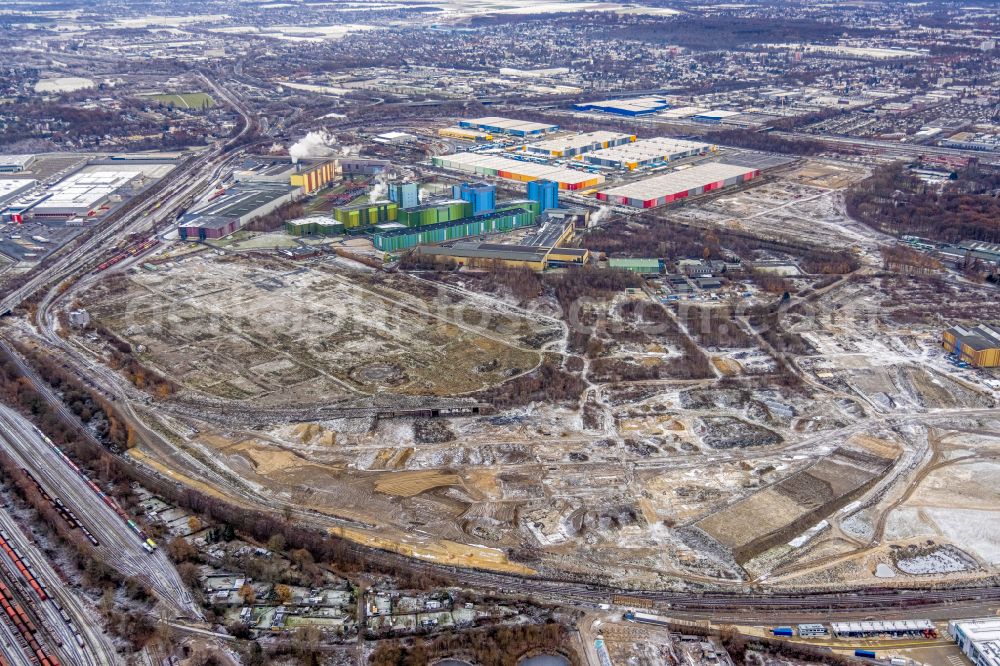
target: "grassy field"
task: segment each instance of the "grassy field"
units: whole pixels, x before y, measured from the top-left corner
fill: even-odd
[[[214,99],[207,93],[198,92],[196,93],[176,93],[152,95],[151,98],[176,108],[195,109],[207,108],[215,105]]]

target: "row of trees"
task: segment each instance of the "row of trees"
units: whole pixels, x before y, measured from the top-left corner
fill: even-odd
[[[580,661],[576,651],[569,648],[571,640],[568,630],[563,625],[551,622],[543,624],[535,624],[516,626],[495,626],[473,631],[449,633],[431,638],[416,638],[411,641],[382,641],[371,655],[369,662],[370,666],[420,666],[449,657],[466,659],[481,666],[515,666],[526,656],[543,653],[560,654],[567,658],[572,666],[578,666]]]
[[[957,172],[957,178],[942,185],[930,184],[918,179],[905,164],[892,164],[875,171],[871,177],[850,187],[845,196],[847,211],[851,216],[885,233],[895,235],[917,235],[935,240],[954,243],[964,240],[973,240],[1000,243],[1000,170],[988,170],[973,166]]]

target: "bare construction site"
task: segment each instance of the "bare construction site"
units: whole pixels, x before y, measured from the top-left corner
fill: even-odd
[[[578,235],[576,243],[595,252],[661,236],[679,244],[687,237],[754,266],[753,274],[732,278],[724,296],[666,305],[659,280],[603,269],[500,273],[378,271],[332,254],[297,262],[274,255],[202,252],[85,281],[64,296],[56,325],[66,361],[103,366],[98,382],[110,394],[124,395],[147,436],[127,453],[137,462],[205,493],[277,511],[354,541],[433,562],[527,575],[568,573],[625,588],[741,587],[750,584],[799,589],[990,578],[998,568],[995,456],[1000,455],[1000,423],[991,389],[969,373],[958,374],[944,361],[938,336],[947,316],[974,316],[987,297],[981,287],[920,280],[883,268],[881,235],[846,216],[842,190],[860,176],[848,163],[797,162],[746,189],[643,215]],[[89,313],[86,325],[69,325],[70,310]],[[963,479],[961,493],[945,492],[956,479]]]

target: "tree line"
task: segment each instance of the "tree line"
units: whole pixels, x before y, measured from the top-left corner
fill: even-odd
[[[969,240],[999,243],[1000,237],[1000,171],[990,170],[973,165],[956,172],[957,177],[941,185],[924,182],[915,175],[906,164],[896,163],[877,169],[870,178],[853,185],[846,191],[845,200],[848,214],[882,232],[896,236],[916,235],[934,240],[952,243]]]

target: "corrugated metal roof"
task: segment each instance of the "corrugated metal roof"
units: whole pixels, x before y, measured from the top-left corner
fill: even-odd
[[[609,267],[618,268],[653,268],[658,270],[660,265],[660,260],[655,258],[608,258]]]
[[[717,182],[751,173],[756,169],[746,167],[723,164],[714,162],[645,179],[601,192],[611,196],[642,200],[654,199],[683,192]]]
[[[624,145],[597,150],[587,154],[587,158],[600,159],[622,162],[643,162],[660,158],[668,160],[680,155],[694,151],[701,152],[706,152],[714,148],[713,144],[663,137],[644,139]]]

